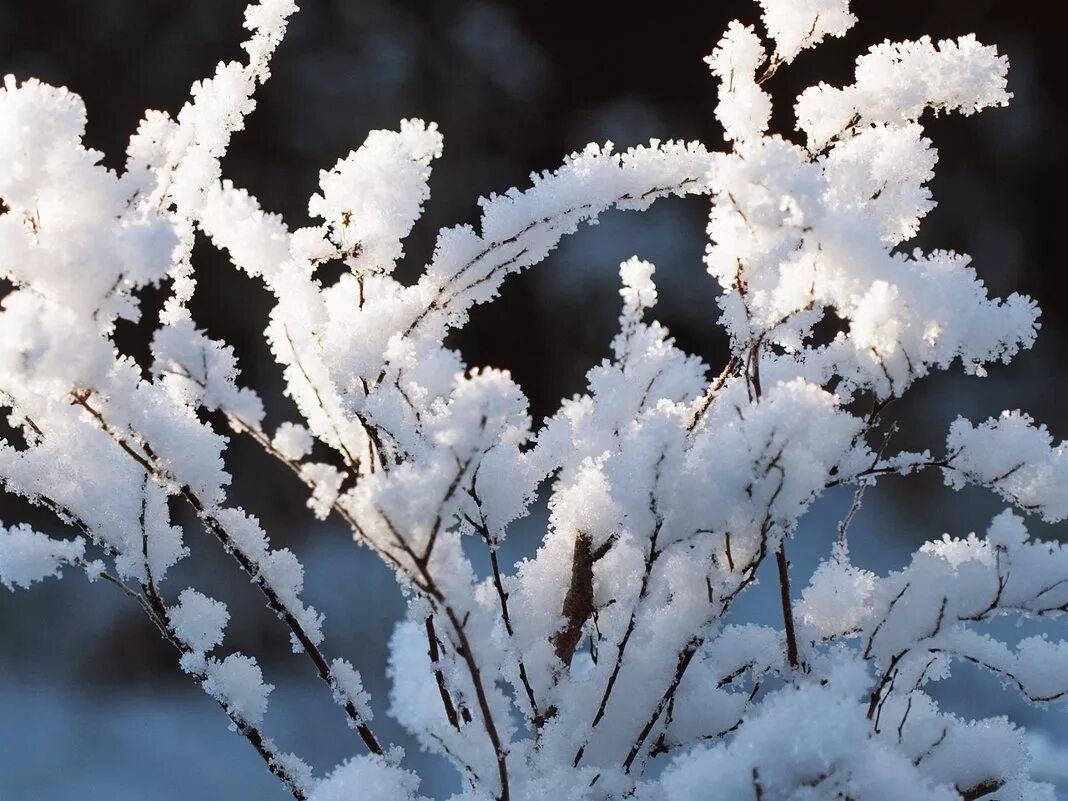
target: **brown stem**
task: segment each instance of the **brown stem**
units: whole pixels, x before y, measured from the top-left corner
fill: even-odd
[[[591,731],[596,728],[605,715],[608,703],[619,675],[629,641],[636,627],[638,610],[648,591],[652,570],[661,553],[658,547],[658,540],[664,521],[658,509],[657,494],[659,488],[660,472],[666,453],[661,452],[654,469],[654,481],[649,500],[650,509],[655,522],[650,538],[649,550],[645,557],[645,563],[638,597],[631,611],[626,630],[617,650],[615,661],[596,713],[591,725]],[[577,750],[573,759],[573,766],[577,767],[583,756],[588,739]]]
[[[650,550],[646,557],[646,561],[639,593],[639,597],[630,615],[627,628],[617,650],[616,656],[612,671],[602,695],[598,708],[591,726],[591,730],[597,727],[605,715],[608,703],[613,691],[620,672],[629,641],[636,627],[638,607],[647,594],[652,569],[661,552],[657,548],[657,543],[662,521],[658,518],[651,537]],[[584,754],[586,742],[578,748],[573,759],[573,766],[577,767]]]
[[[903,470],[915,470],[928,467],[937,467],[949,470],[953,469],[952,456],[941,459],[927,460],[914,462],[901,466],[870,467],[846,478],[837,478],[826,483],[825,488],[832,488],[848,482],[863,478],[895,474],[904,475]]]
[[[795,668],[800,665],[796,636],[790,585],[789,564],[786,554],[785,531],[776,553],[776,559],[779,577],[780,593],[786,640],[788,663]],[[759,363],[762,340],[758,338],[749,349],[747,377],[754,397],[758,402],[762,395]]]
[[[428,644],[428,654],[446,716],[447,720],[454,729],[460,731],[459,719],[445,680],[440,661],[440,653],[439,644],[435,629],[432,615],[428,615],[425,621],[425,628]]]
[[[776,560],[778,569],[781,600],[787,648],[787,658],[791,667],[797,668],[800,664],[793,611],[790,585],[789,562],[786,555],[785,536],[776,552]]]
[[[582,636],[584,626],[594,610],[592,539],[586,531],[578,531],[574,543],[570,585],[563,601],[562,613],[564,618],[564,626],[553,635],[552,640],[555,654],[565,666],[570,666],[573,656]]]
[[[750,348],[747,359],[747,375],[755,399],[759,401],[762,395],[762,387],[760,373],[760,354],[761,340],[758,339]]]

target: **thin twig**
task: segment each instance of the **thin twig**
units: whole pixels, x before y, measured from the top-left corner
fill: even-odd
[[[800,667],[800,661],[796,636],[790,585],[790,568],[786,553],[784,536],[776,552],[776,559],[779,577],[780,594],[787,647],[787,658],[790,665],[795,668]]]
[[[441,667],[439,643],[435,629],[433,615],[426,616],[425,623],[425,630],[428,643],[428,655],[439,693],[448,722],[456,731],[460,731],[459,719]]]

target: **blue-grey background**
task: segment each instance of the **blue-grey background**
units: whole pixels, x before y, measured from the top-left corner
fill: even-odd
[[[525,183],[529,171],[557,166],[562,155],[595,139],[625,146],[656,137],[723,141],[712,115],[716,89],[702,61],[731,17],[756,21],[756,5],[745,0],[647,5],[504,0],[304,0],[247,126],[225,162],[226,173],[295,225],[303,224],[319,172],[359,145],[367,131],[414,115],[439,122],[446,138],[445,156],[435,165],[430,205],[409,243],[403,274],[411,278],[430,254],[438,227],[477,220],[476,197]],[[1068,436],[1061,354],[1067,345],[1060,243],[1065,211],[1065,94],[1057,5],[948,0],[855,1],[860,23],[849,36],[804,54],[774,78],[777,130],[790,134],[792,96],[813,81],[848,82],[854,57],[881,39],[974,33],[1011,56],[1012,108],[931,120],[929,130],[942,152],[933,189],[941,205],[930,215],[918,245],[970,251],[993,292],[1026,291],[1046,309],[1039,345],[1010,368],[995,366],[986,380],[947,375],[928,380],[897,408],[900,447],[936,447],[957,412],[978,418],[1019,406],[1047,423],[1057,438]],[[187,680],[137,609],[111,589],[71,574],[25,593],[0,592],[0,801],[170,801],[286,798],[243,739],[229,732],[217,707]],[[718,369],[726,344],[715,324],[714,287],[701,265],[706,202],[670,200],[639,217],[615,214],[567,241],[548,262],[508,283],[499,302],[479,309],[457,342],[471,363],[509,367],[527,390],[536,416],[551,412],[560,398],[582,390],[584,371],[606,354],[618,311],[616,266],[635,252],[657,263],[662,300],[656,311],[684,345]],[[191,82],[212,72],[217,61],[240,58],[242,0],[1,0],[0,71],[68,86],[87,99],[90,143],[120,168],[126,139],[146,107],[179,110]],[[405,739],[387,717],[386,641],[404,602],[389,573],[334,525],[315,522],[291,476],[239,440],[230,448],[235,500],[263,518],[276,544],[293,547],[308,568],[307,600],[326,612],[330,649],[356,662],[375,698],[376,724],[387,739]],[[227,600],[234,615],[226,644],[258,655],[275,686],[266,726],[281,746],[304,755],[320,772],[361,749],[302,658],[289,653],[288,638],[244,578],[195,525],[186,532],[194,554],[168,582],[172,596],[196,576],[197,587]],[[933,477],[884,484],[869,495],[851,536],[855,556],[873,568],[894,568],[922,539],[983,529],[1000,505],[980,491],[952,495]],[[293,415],[261,337],[268,306],[264,293],[203,243],[195,310],[199,323],[236,346],[247,382],[262,389],[272,425]],[[1061,707],[1043,713],[1025,708],[989,678],[964,669],[945,703],[970,716],[1007,714],[1039,731],[1040,772],[1068,792],[1068,717]],[[816,506],[790,552],[801,577],[824,555],[849,498],[833,494]],[[519,558],[535,549],[545,512],[541,510],[511,534],[510,557]],[[441,795],[457,785],[434,757],[414,757],[429,773],[426,791]],[[775,610],[774,592],[757,587],[741,614],[758,618]],[[30,519],[47,529],[51,521],[3,497],[0,520]],[[125,348],[145,358],[143,331],[130,327],[119,333]],[[1033,524],[1038,535],[1061,538],[1066,528]]]

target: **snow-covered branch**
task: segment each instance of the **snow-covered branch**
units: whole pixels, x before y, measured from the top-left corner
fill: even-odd
[[[248,437],[303,484],[316,517],[335,516],[397,575],[409,602],[391,640],[389,713],[465,779],[456,801],[536,799],[683,801],[716,791],[728,799],[1051,799],[1049,788],[1031,781],[1020,733],[1005,720],[969,722],[941,711],[928,688],[963,662],[991,672],[1036,705],[1068,698],[1068,647],[1043,635],[1005,643],[988,624],[1003,615],[1061,627],[1068,604],[1068,563],[1063,546],[1029,540],[1022,517],[998,515],[985,536],[929,541],[903,569],[881,577],[851,560],[847,531],[866,489],[884,478],[937,467],[953,489],[974,484],[1051,523],[1068,517],[1068,467],[1050,433],[1019,411],[983,423],[953,422],[944,445],[912,454],[890,452],[893,401],[930,373],[959,365],[980,378],[987,362],[1010,361],[1035,341],[1039,311],[1027,296],[991,297],[968,256],[906,248],[935,202],[928,187],[938,155],[923,126],[927,111],[968,113],[1007,104],[1006,58],[972,38],[878,44],[858,59],[853,84],[809,87],[795,100],[800,143],[770,131],[774,76],[807,49],[846,34],[855,21],[848,0],[760,0],[762,27],[733,21],[709,57],[728,151],[713,153],[699,143],[657,141],[623,150],[591,144],[520,188],[482,198],[479,224],[441,230],[431,261],[411,284],[394,276],[428,198],[432,164],[444,154],[438,126],[415,118],[376,132],[322,173],[307,210],[315,223],[295,230],[223,175],[222,157],[249,114],[296,4],[290,0],[262,0],[246,10],[248,62],[221,65],[175,117],[150,111],[130,141],[125,171],[114,174],[82,143],[87,113],[77,95],[31,80],[6,79],[0,98],[0,276],[12,285],[0,312],[0,400],[14,434],[0,442],[0,483],[75,529],[75,540],[20,524],[0,526],[0,583],[12,590],[75,570],[114,586],[137,603],[198,682],[296,799],[421,801],[419,777],[372,731],[373,703],[351,663],[325,652],[322,615],[302,600],[306,571],[289,549],[274,549],[262,523],[229,500],[228,433]],[[697,195],[710,205],[706,269],[719,286],[720,322],[731,340],[727,363],[711,367],[681,349],[654,316],[656,267],[636,256],[620,265],[622,311],[609,356],[587,373],[587,387],[545,420],[532,420],[524,391],[505,371],[470,365],[445,340],[513,274],[542,262],[565,236],[615,210],[644,210],[661,197]],[[270,688],[253,656],[215,656],[232,612],[191,586],[169,601],[168,573],[194,547],[170,513],[172,501],[185,506],[261,592],[367,749],[320,780],[302,760],[279,750],[262,729]],[[300,418],[267,431],[264,400],[241,380],[234,349],[199,329],[188,302],[197,289],[191,246],[199,231],[267,289],[273,301],[265,334]],[[811,576],[798,576],[787,553],[800,521],[823,492],[848,483],[858,490],[829,555]],[[139,321],[141,292],[160,285],[169,293],[143,368],[114,339],[117,321]],[[509,566],[500,548],[542,492],[549,495],[549,520],[536,552]],[[782,625],[749,625],[735,618],[739,597],[772,592]],[[343,266],[336,283],[319,279],[325,263]],[[841,329],[828,339],[820,322],[834,315]]]

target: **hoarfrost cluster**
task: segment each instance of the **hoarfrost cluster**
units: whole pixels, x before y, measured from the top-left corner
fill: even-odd
[[[181,668],[202,687],[297,800],[420,799],[420,782],[400,749],[376,735],[374,712],[387,711],[463,776],[455,801],[530,799],[682,801],[719,797],[736,801],[1052,799],[1052,788],[1031,781],[1023,733],[1005,719],[970,721],[940,710],[930,690],[960,663],[976,664],[1037,705],[1068,694],[1068,644],[1037,635],[1010,645],[991,637],[984,624],[1003,615],[1056,622],[1068,607],[1068,549],[1029,538],[1023,513],[1054,521],[1068,517],[1068,459],[1047,431],[1017,411],[986,421],[957,420],[932,452],[893,452],[886,408],[929,372],[1009,361],[1036,338],[1039,311],[1028,297],[991,298],[966,255],[907,247],[934,202],[928,187],[938,154],[922,128],[925,115],[1006,105],[1007,59],[972,38],[878,44],[858,59],[852,85],[808,87],[796,100],[797,143],[770,132],[773,75],[828,37],[843,37],[855,21],[847,0],[760,0],[763,27],[733,22],[709,58],[727,148],[660,140],[624,151],[592,144],[521,189],[481,199],[481,224],[442,230],[431,261],[413,284],[392,275],[429,193],[428,179],[444,143],[436,125],[407,119],[394,131],[378,131],[324,172],[307,208],[317,224],[294,230],[223,176],[219,161],[249,114],[295,5],[291,0],[262,0],[246,9],[247,61],[219,65],[176,116],[149,111],[131,140],[121,175],[82,144],[87,112],[70,91],[9,76],[0,92],[0,273],[12,286],[0,313],[0,398],[19,437],[0,443],[3,488],[47,509],[73,532],[63,540],[18,524],[0,528],[0,581],[11,590],[71,571],[125,591],[174,648]],[[621,322],[608,359],[589,370],[587,390],[535,425],[522,390],[505,371],[470,366],[443,341],[512,274],[541,262],[563,238],[610,209],[641,210],[669,195],[702,195],[710,205],[706,259],[733,354],[720,370],[681,350],[652,315],[657,299],[653,265],[636,257],[621,265]],[[322,615],[303,601],[304,569],[291,551],[274,547],[255,515],[228,502],[228,438],[248,436],[306,485],[314,513],[344,520],[357,542],[392,566],[410,601],[391,641],[391,698],[371,699],[358,672],[324,641]],[[264,729],[271,688],[254,656],[226,651],[227,606],[193,588],[172,588],[166,577],[190,548],[171,510],[183,504],[255,584],[354,730],[353,756],[323,777]],[[938,469],[950,487],[982,485],[1011,505],[979,536],[933,538],[901,570],[880,576],[851,561],[846,520],[833,549],[811,577],[791,575],[787,548],[806,509],[831,486],[852,485],[859,493],[883,476]],[[240,381],[234,350],[199,330],[187,304],[197,287],[191,246],[204,235],[274,296],[266,336],[302,419],[265,431],[261,399]],[[140,319],[140,290],[168,287],[146,370],[115,344],[116,323]],[[497,560],[500,546],[540,493],[549,493],[550,520],[537,552],[513,567]],[[742,592],[775,592],[783,623],[775,628],[731,619]],[[342,279],[326,286],[316,272],[326,262],[344,263]],[[493,571],[480,576],[466,553],[483,547]],[[777,569],[778,584],[754,585],[764,562]]]

